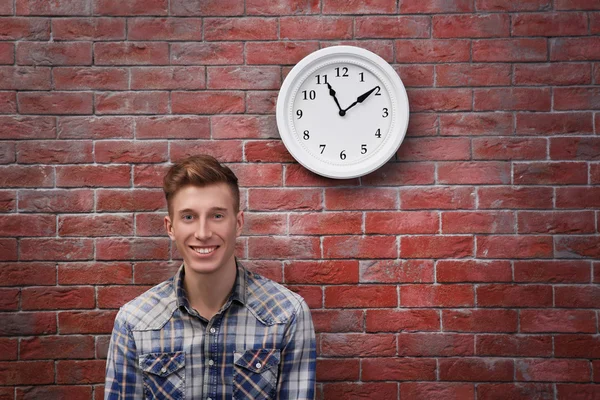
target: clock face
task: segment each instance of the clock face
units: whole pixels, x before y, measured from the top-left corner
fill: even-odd
[[[290,73],[285,81],[278,99],[277,112],[278,126],[284,143],[292,155],[308,169],[321,175],[336,178],[347,178],[359,176],[371,172],[382,165],[394,155],[404,136],[408,120],[408,104],[403,85],[395,72],[384,60],[365,50],[347,46],[339,46],[321,50],[301,61]]]

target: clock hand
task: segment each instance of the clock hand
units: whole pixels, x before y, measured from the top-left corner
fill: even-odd
[[[333,98],[339,110],[339,114],[342,116],[345,114],[342,114],[342,109],[336,96],[336,92],[328,82],[326,82],[327,85],[329,89],[329,93]]]
[[[344,114],[351,108],[355,106],[356,104],[361,103],[373,92],[377,89],[381,87],[377,86],[372,89],[359,96],[358,96],[357,100],[344,110]],[[341,110],[340,113],[341,115]]]

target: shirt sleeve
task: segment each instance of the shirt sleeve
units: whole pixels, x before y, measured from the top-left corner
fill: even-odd
[[[309,308],[303,299],[298,310],[292,319],[286,334],[284,342],[286,343],[282,350],[277,389],[277,399],[282,400],[313,400],[315,396],[316,370],[316,341],[314,328]]]
[[[117,400],[138,399],[142,397],[143,389],[141,374],[137,365],[137,354],[135,341],[126,321],[126,315],[121,308],[117,315],[113,329],[107,357],[105,388],[104,400]]]

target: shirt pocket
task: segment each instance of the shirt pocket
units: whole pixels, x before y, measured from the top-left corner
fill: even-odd
[[[242,353],[234,352],[234,359],[233,395],[236,400],[246,399],[265,400],[275,399],[276,395],[276,391],[280,359],[280,350],[276,349],[251,349]]]
[[[146,399],[168,399],[177,400],[184,399],[185,387],[185,352],[175,352],[173,353],[153,353],[142,355],[139,362],[143,377],[144,387],[144,395]]]

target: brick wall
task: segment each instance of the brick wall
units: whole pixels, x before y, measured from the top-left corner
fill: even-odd
[[[248,266],[301,292],[311,306],[318,334],[318,399],[592,399],[600,396],[600,342],[597,307],[600,301],[600,99],[600,2],[593,0],[277,0],[1,0],[0,11],[0,399],[101,399],[108,338],[118,306],[172,274],[179,262],[161,226],[165,205],[159,183],[170,162],[198,152],[209,153],[228,163],[240,177],[247,225],[237,254]],[[394,65],[407,88],[412,111],[408,134],[395,159],[368,177],[342,181],[319,178],[296,164],[279,141],[273,106],[285,73],[305,55],[330,44],[352,44],[372,50]]]

